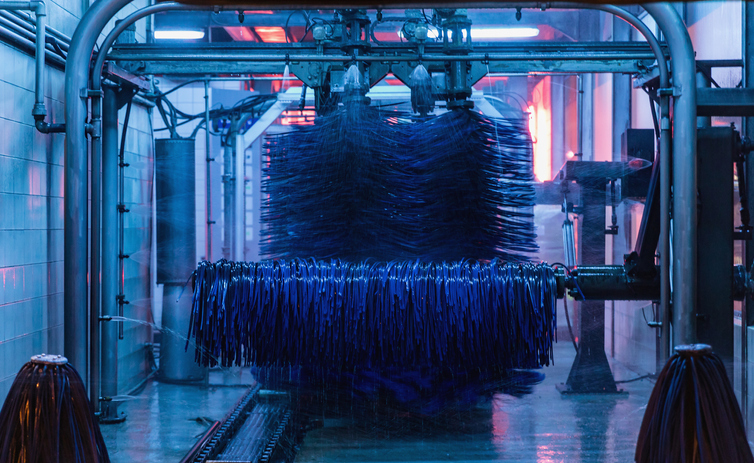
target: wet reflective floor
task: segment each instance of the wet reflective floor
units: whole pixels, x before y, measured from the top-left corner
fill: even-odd
[[[629,394],[617,395],[561,395],[554,386],[566,379],[574,356],[574,349],[570,342],[561,341],[555,348],[556,365],[544,369],[546,380],[535,387],[532,394],[519,398],[502,395],[473,409],[453,412],[441,419],[419,422],[394,415],[389,422],[366,422],[362,419],[323,417],[322,426],[307,433],[297,457],[298,462],[410,462],[429,461],[582,462],[632,462],[637,435],[653,383],[647,379],[619,385]],[[212,372],[208,387],[175,385],[150,382],[138,398],[124,403],[120,408],[129,415],[127,422],[116,425],[103,425],[103,431],[112,461],[118,463],[179,461],[208,426],[206,420],[220,420],[246,390],[239,386],[253,382],[248,370],[228,372]],[[613,370],[617,380],[636,378],[638,374],[613,363]]]

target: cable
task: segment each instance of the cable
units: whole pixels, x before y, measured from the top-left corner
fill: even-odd
[[[579,349],[573,332],[568,310],[567,303],[567,294],[564,294],[563,301],[564,310],[568,329],[575,351],[578,353]],[[553,267],[560,266],[565,270],[566,276],[570,276],[570,272],[567,266],[560,262],[556,262],[550,265]]]
[[[301,42],[306,35],[306,31],[309,27],[309,16],[305,10],[294,10],[288,17],[286,21],[284,30],[286,39],[286,43],[290,43],[289,38],[289,22],[292,16],[297,13],[301,14],[304,18],[306,27],[304,36],[302,38]]]
[[[188,114],[180,110],[162,94],[155,99],[155,103],[166,127],[163,129],[156,129],[156,131],[167,130],[171,131],[171,136],[175,137],[176,128],[182,126],[198,119],[204,119],[206,113]],[[210,119],[217,120],[215,119],[229,118],[247,113],[254,114],[259,114],[260,110],[266,108],[268,104],[278,97],[275,95],[253,95],[239,101],[230,108],[225,108],[221,106],[210,111]],[[166,112],[166,105],[169,113],[169,118]],[[195,127],[194,134],[199,130]]]
[[[565,314],[567,325],[575,351],[578,353],[579,349],[573,332],[568,310],[567,303],[567,295],[564,295],[563,302]]]
[[[654,379],[656,375],[657,374],[651,373],[653,374],[648,374],[633,378],[625,380],[615,381],[616,384],[623,384],[638,381],[645,379]]]

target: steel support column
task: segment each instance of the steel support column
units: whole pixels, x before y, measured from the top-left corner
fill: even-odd
[[[676,162],[673,162],[673,285],[673,327],[675,344],[691,344],[696,342],[696,286],[689,283],[696,281],[697,271],[697,200],[696,93],[695,60],[692,43],[685,25],[675,9],[669,3],[653,3],[643,5],[664,33],[670,50],[673,73],[673,96],[674,100],[673,123],[673,151]]]
[[[117,89],[107,85],[104,89],[102,115],[102,241],[101,251],[102,273],[101,285],[102,315],[106,317],[117,316],[119,311],[117,298],[118,292],[118,178],[118,104]],[[118,392],[118,324],[112,321],[101,324],[101,397],[115,397]],[[106,422],[120,419],[117,409],[119,402],[107,401],[101,404],[101,421]]]
[[[748,392],[748,326],[754,325],[754,298],[747,296],[742,306],[741,343],[741,406],[745,425],[749,430],[748,413],[748,405],[749,401]],[[748,2],[743,2],[744,13],[743,26],[744,41],[743,46],[743,53],[744,65],[743,70],[744,88],[749,89],[754,89],[754,3]],[[748,240],[745,247],[745,263],[746,269],[751,269],[754,264],[754,241]],[[744,120],[744,135],[749,141],[754,140],[754,117],[749,117]],[[746,177],[750,183],[754,177],[754,163],[749,153],[746,163]],[[750,187],[747,192],[750,208],[754,207],[754,192]]]
[[[87,342],[88,322],[87,291],[89,276],[87,267],[88,245],[88,177],[87,108],[89,67],[93,48],[103,29],[114,15],[132,0],[100,0],[93,4],[83,16],[72,38],[66,65],[65,84],[65,95],[66,145],[64,165],[64,352],[70,363],[84,374],[87,364]]]

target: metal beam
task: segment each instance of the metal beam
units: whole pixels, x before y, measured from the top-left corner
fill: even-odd
[[[278,99],[239,139],[243,144],[238,148],[241,152],[250,147],[287,108],[292,103],[298,100],[293,98],[291,93],[278,94]]]
[[[739,116],[750,117],[754,116],[754,88],[700,88],[697,88],[697,111],[699,116]]]
[[[343,55],[340,50],[328,49],[321,56],[308,46],[293,46],[282,44],[273,47],[256,44],[235,43],[231,44],[206,44],[202,46],[158,47],[151,45],[116,45],[108,57],[136,75],[160,74],[177,75],[237,74],[260,73],[283,73],[286,63],[315,62],[345,63],[354,59],[350,55]],[[623,42],[601,43],[570,43],[566,51],[561,45],[549,43],[538,44],[520,43],[493,46],[484,44],[476,45],[474,53],[464,56],[450,56],[442,53],[442,49],[435,46],[428,46],[421,58],[430,71],[443,71],[445,62],[450,60],[489,61],[489,72],[568,72],[572,73],[597,72],[641,73],[646,71],[656,59],[649,46],[644,43],[627,43]],[[391,45],[374,47],[370,55],[356,56],[356,60],[389,64],[416,61],[416,52],[412,47]]]

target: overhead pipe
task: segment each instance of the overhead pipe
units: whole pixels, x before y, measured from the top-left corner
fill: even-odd
[[[196,53],[187,54],[179,53],[164,53],[156,54],[148,52],[128,54],[127,60],[132,61],[146,61],[156,59],[174,62],[210,60],[214,61],[241,62],[275,62],[296,61],[342,63],[354,62],[417,62],[417,56],[383,56],[361,55],[354,56],[346,55],[328,55],[306,54],[297,55],[285,54],[252,54],[239,52],[218,54]],[[586,59],[618,60],[633,59],[644,59],[654,57],[651,53],[638,52],[630,56],[625,53],[617,53],[607,52],[598,54],[585,52],[568,54],[555,52],[535,54],[523,52],[519,53],[479,53],[466,55],[422,54],[422,61],[433,62],[478,61],[530,61],[534,59],[543,60],[572,61],[578,61]]]
[[[673,122],[673,142],[672,149],[676,160],[673,164],[673,231],[673,344],[692,344],[696,342],[696,292],[697,264],[697,159],[696,96],[695,57],[692,43],[685,25],[675,8],[667,3],[649,3],[642,6],[653,17],[665,36],[670,50],[673,73],[673,97],[674,101]],[[664,129],[670,130],[669,124]]]
[[[15,18],[14,22],[16,22],[33,33],[34,31],[33,24],[35,20],[28,14],[20,12],[23,10],[11,10],[6,13],[0,13],[0,16],[4,16],[10,19]],[[46,34],[56,39],[61,48],[66,52],[69,48],[71,38],[65,34],[48,25],[46,27]]]
[[[16,46],[34,58],[36,50],[36,42],[34,33],[24,33],[19,27],[14,27],[14,23],[12,23],[3,17],[0,17],[0,38],[9,43]],[[59,69],[64,71],[65,65],[65,59],[46,48],[46,56],[47,62]]]
[[[44,100],[44,80],[46,53],[46,33],[47,29],[46,24],[46,4],[41,0],[34,0],[26,2],[0,2],[0,10],[27,10],[34,11],[35,17],[35,100],[32,112],[35,122],[35,127],[42,133],[59,133],[64,132],[64,124],[50,124],[45,121],[47,113]]]

